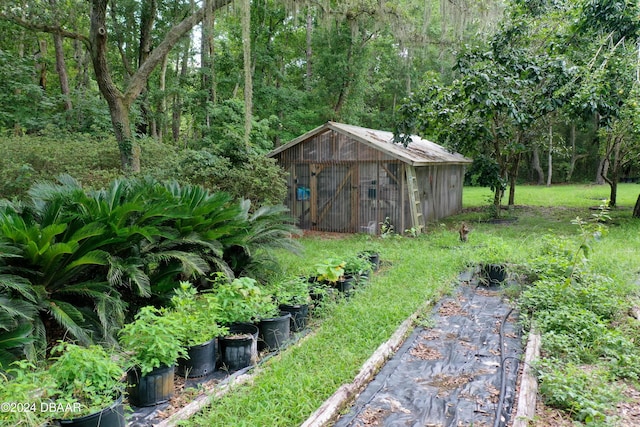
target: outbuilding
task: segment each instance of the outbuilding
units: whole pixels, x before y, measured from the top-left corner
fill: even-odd
[[[334,122],[328,122],[268,153],[288,174],[288,194],[285,202],[301,229],[348,233],[361,232],[376,234],[392,230],[397,233],[423,231],[426,223],[460,212],[462,208],[462,195],[465,168],[473,161],[458,153],[452,152],[433,142],[413,135],[407,147],[393,143],[393,133]]]

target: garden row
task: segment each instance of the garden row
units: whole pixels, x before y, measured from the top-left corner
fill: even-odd
[[[376,265],[376,258],[366,254],[356,254],[344,260],[328,259],[316,265],[314,273],[309,276],[274,280],[262,285],[250,277],[236,278],[230,281],[222,274],[215,275],[210,288],[199,292],[191,282],[181,281],[166,307],[145,306],[118,333],[119,346],[109,350],[97,345],[83,346],[61,341],[52,349],[51,363],[43,363],[40,368],[26,361],[14,363],[3,380],[1,396],[2,402],[15,402],[15,407],[2,413],[3,420],[14,425],[42,425],[52,422],[61,422],[65,425],[125,426],[123,397],[127,395],[129,404],[136,406],[153,406],[168,400],[174,392],[174,374],[189,378],[207,376],[220,367],[229,372],[257,363],[259,355],[279,349],[290,339],[290,334],[305,328],[310,305],[317,308],[321,303],[345,298],[360,284],[364,283]]]
[[[185,344],[192,338],[192,319],[184,317],[178,303],[188,306],[189,293],[220,288],[216,296],[205,299],[210,305],[227,304],[222,291],[233,283],[235,292],[250,293],[278,274],[277,264],[271,256],[274,248],[299,249],[293,236],[299,232],[282,206],[253,207],[247,200],[235,200],[225,193],[211,193],[199,186],[162,183],[152,179],[129,179],[113,181],[108,188],[98,191],[87,191],[71,177],[61,176],[57,183],[41,183],[31,187],[28,200],[0,200],[0,373],[5,392],[1,417],[24,416],[28,425],[39,425],[38,416],[59,416],[67,411],[78,412],[77,401],[62,398],[67,387],[88,393],[100,387],[102,379],[77,377],[82,367],[103,379],[122,370],[103,362],[112,358],[107,350],[128,347],[126,363],[138,366],[141,374],[163,359],[159,355],[146,368],[142,362],[145,356],[133,350],[142,345],[143,335],[133,328],[143,328],[145,321],[154,326],[157,340],[169,332]],[[36,408],[33,391],[34,383],[45,406]],[[163,347],[162,351],[183,357],[184,351]],[[223,305],[213,313],[222,317],[230,308]],[[48,366],[46,378],[37,373]],[[191,287],[179,287],[180,282],[193,283]],[[266,310],[268,293],[261,298]],[[152,346],[145,346],[148,352],[159,351]]]
[[[85,191],[74,179],[62,176],[58,184],[44,183],[32,187],[27,201],[0,201],[0,366],[19,358],[44,359],[52,345],[62,338],[72,339],[83,345],[94,343],[115,345],[117,331],[144,305],[162,306],[167,304],[180,280],[191,280],[198,288],[210,287],[209,278],[218,273],[228,278],[250,276],[260,280],[273,273],[276,266],[270,256],[274,248],[297,249],[298,243],[291,237],[299,232],[289,219],[283,206],[266,206],[253,209],[248,201],[238,201],[223,193],[211,193],[199,186],[162,183],[150,179],[116,180],[104,191]]]

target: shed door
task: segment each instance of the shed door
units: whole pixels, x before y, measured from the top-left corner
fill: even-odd
[[[311,164],[310,194],[311,200],[311,228],[324,231],[341,232],[356,232],[356,227],[358,194],[357,189],[357,174],[358,170],[357,166],[346,164]]]

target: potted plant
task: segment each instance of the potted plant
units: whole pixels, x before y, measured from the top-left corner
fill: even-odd
[[[358,253],[358,256],[362,257],[368,260],[372,266],[372,270],[376,272],[379,268],[380,264],[380,257],[379,252],[372,250],[366,250]]]
[[[228,328],[229,333],[219,339],[222,364],[229,370],[237,370],[256,363],[258,355],[257,344],[259,329],[254,323],[258,321],[258,317],[266,302],[270,297],[262,292],[255,279],[247,277],[237,278],[229,282],[222,275],[218,275],[213,281],[213,288],[203,294],[209,311],[213,313],[222,325]]]
[[[113,355],[107,352],[103,347],[96,345],[85,347],[65,342],[60,342],[52,350],[54,361],[47,370],[56,386],[52,394],[55,400],[53,403],[57,409],[64,408],[65,412],[55,412],[59,424],[69,426],[80,426],[125,427],[123,400],[124,384],[122,380],[124,375],[124,369]]]
[[[345,269],[346,262],[343,260],[335,258],[327,258],[315,264],[315,268],[317,281],[333,284],[337,283],[345,274]]]
[[[494,286],[502,284],[506,280],[507,271],[508,246],[501,238],[491,237],[477,250],[475,256],[477,260],[476,263],[479,269],[479,274],[478,276],[480,283],[486,286]]]
[[[290,331],[291,313],[280,309],[277,298],[265,289],[264,293],[265,297],[260,303],[256,314],[258,320],[259,336],[258,349],[271,351],[279,349],[290,338]]]
[[[346,258],[344,270],[345,270],[345,275],[350,275],[356,278],[359,283],[365,281],[368,277],[373,268],[373,266],[369,259],[369,257],[358,254]]]
[[[163,316],[161,310],[151,306],[145,306],[137,313],[133,322],[124,326],[119,333],[119,340],[122,347],[128,355],[130,367],[127,374],[129,401],[136,406],[152,406],[166,401],[173,395],[173,385],[174,369],[177,359],[189,357],[180,339],[185,333],[177,322],[169,316]]]
[[[188,358],[182,358],[178,359],[176,370],[179,375],[186,376],[190,378],[206,376],[215,370],[217,359],[217,338],[228,333],[228,328],[218,325],[215,316],[215,310],[211,310],[195,288],[187,281],[181,281],[179,285],[171,299],[171,308],[163,314],[173,319],[172,323],[178,325],[178,330],[184,332],[180,338],[186,348]]]
[[[341,259],[333,258],[328,258],[316,264],[315,265],[316,275],[317,281],[327,283],[334,287],[343,293],[350,293],[353,288],[354,277],[350,276],[345,276],[345,271],[346,261]]]
[[[47,371],[36,367],[33,363],[25,360],[19,360],[10,364],[4,372],[0,370],[0,403],[10,406],[3,410],[0,419],[2,425],[13,426],[47,426],[53,421],[52,417],[53,413],[49,411],[41,411],[42,406],[50,403],[55,391],[55,383]]]
[[[280,310],[291,314],[291,322],[290,327],[292,332],[297,332],[305,328],[309,309],[310,292],[308,279],[301,277],[288,278],[290,279],[276,280],[270,283],[269,288],[270,292],[277,302]]]

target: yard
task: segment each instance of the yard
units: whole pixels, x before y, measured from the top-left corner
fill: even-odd
[[[70,183],[60,187],[42,187],[46,194],[71,194],[78,202],[62,209],[62,215],[42,217],[53,223],[38,234],[38,224],[29,223],[29,232],[7,232],[21,225],[19,211],[5,210],[5,235],[19,241],[40,237],[67,239],[69,243],[50,245],[38,240],[42,248],[37,252],[26,251],[21,258],[5,255],[8,284],[23,292],[4,302],[27,307],[35,325],[46,307],[60,307],[75,314],[60,292],[36,307],[26,284],[38,283],[41,265],[52,290],[67,290],[70,277],[83,286],[72,287],[78,292],[105,284],[87,281],[88,272],[106,271],[97,246],[122,254],[123,259],[146,267],[136,270],[140,284],[151,283],[155,294],[169,300],[162,309],[147,304],[117,334],[121,350],[58,344],[38,368],[23,362],[3,378],[3,408],[11,409],[11,400],[33,400],[60,405],[60,410],[75,412],[80,398],[64,393],[96,392],[95,387],[69,387],[101,380],[106,389],[95,404],[111,402],[117,390],[122,390],[122,368],[143,374],[172,364],[203,336],[229,334],[232,322],[265,320],[279,294],[267,277],[264,288],[245,275],[232,281],[207,275],[213,285],[201,294],[186,280],[177,289],[161,287],[160,277],[175,282],[174,263],[156,260],[179,260],[203,267],[205,261],[188,255],[193,250],[236,269],[239,276],[260,265],[267,275],[270,254],[284,267],[284,276],[302,281],[306,299],[309,295],[308,277],[329,277],[336,260],[345,260],[365,251],[377,252],[381,259],[380,269],[348,297],[329,298],[314,307],[307,334],[280,352],[266,354],[245,380],[224,389],[208,385],[178,393],[170,405],[154,412],[161,419],[197,397],[210,393],[209,405],[179,421],[184,426],[299,426],[341,386],[351,382],[374,352],[394,334],[407,318],[416,318],[416,324],[429,325],[433,306],[457,287],[459,274],[479,264],[504,264],[514,280],[500,292],[519,309],[523,329],[535,327],[542,333],[542,358],[535,368],[541,383],[537,426],[559,426],[576,421],[591,425],[627,427],[640,422],[637,380],[640,376],[639,307],[640,224],[631,214],[640,185],[621,184],[617,209],[602,209],[607,187],[582,185],[543,187],[519,186],[516,206],[504,212],[499,222],[491,220],[486,207],[491,194],[488,189],[466,188],[463,213],[428,225],[426,235],[398,229],[387,223],[381,235],[310,232],[295,239],[303,249],[297,256],[281,246],[289,232],[278,209],[259,209],[249,215],[248,209],[191,187],[168,186],[151,182],[114,185],[109,192],[86,196]],[[127,209],[156,215],[129,216],[136,226],[125,228],[132,238],[146,234],[154,244],[141,239],[132,246],[129,240],[109,235],[111,228],[100,225],[119,218],[117,209],[105,210],[105,195],[113,193],[137,201]],[[195,232],[207,237],[209,224],[227,224],[220,241],[225,243],[224,253],[206,244],[207,239],[175,238]],[[62,415],[33,407],[20,422],[27,425],[41,425],[44,419]],[[63,210],[82,205],[94,208],[81,213],[94,222],[87,227],[74,212]],[[61,316],[77,339],[93,329],[81,322],[82,330]],[[45,323],[50,342],[62,332],[54,323]],[[28,269],[13,267],[12,261],[32,256]],[[170,374],[168,381],[179,388],[184,383],[179,375]],[[458,234],[463,224],[471,231],[463,243]],[[128,255],[132,247],[146,250],[135,257]],[[64,265],[65,252],[79,259]],[[2,419],[19,415],[10,410],[1,412]],[[160,201],[173,210],[154,211]],[[39,203],[38,208],[59,208],[57,204]],[[117,257],[110,257],[113,268],[119,266]],[[112,311],[104,320],[117,321]],[[112,365],[119,358],[124,366]],[[88,294],[100,299],[101,292]]]
[[[427,301],[434,302],[451,290],[457,275],[468,265],[482,261],[490,247],[501,252],[496,254],[511,265],[522,265],[539,255],[551,236],[555,239],[569,238],[569,247],[577,249],[584,236],[572,221],[577,217],[588,220],[608,193],[608,187],[575,185],[548,188],[519,186],[517,190],[517,207],[508,214],[517,217],[516,221],[499,225],[481,221],[486,217],[482,209],[490,195],[487,189],[465,188],[465,213],[428,226],[429,234],[417,238],[390,236],[379,238],[365,235],[309,234],[300,239],[305,248],[305,256],[296,257],[283,253],[279,256],[291,274],[305,274],[314,263],[328,256],[338,256],[369,249],[379,250],[384,265],[367,288],[353,296],[348,303],[326,308],[313,333],[302,342],[261,365],[250,385],[239,386],[222,398],[214,400],[210,407],[188,421],[184,425],[254,426],[258,425],[285,426],[298,425],[341,385],[351,381],[362,365],[381,343],[387,340],[400,324]],[[598,241],[590,241],[589,263],[594,271],[610,276],[613,293],[637,304],[638,267],[640,263],[640,224],[631,218],[631,211],[640,187],[636,184],[622,184],[620,190],[618,208],[612,211],[607,222],[608,234]],[[605,390],[614,383],[615,376],[605,375],[588,379],[574,372],[561,388],[568,395],[573,386],[575,394],[590,381]],[[464,220],[472,229],[467,243],[460,243],[457,230]],[[637,320],[626,333],[637,340],[639,335]],[[615,397],[609,401],[596,403],[610,407],[609,415],[614,415]],[[593,423],[608,423],[597,416],[584,419]],[[630,374],[626,381],[638,380]]]

